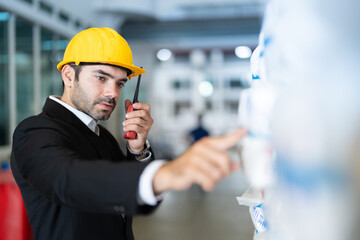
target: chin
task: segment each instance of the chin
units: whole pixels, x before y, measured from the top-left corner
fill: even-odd
[[[93,114],[89,116],[92,116],[92,118],[98,121],[101,120],[101,121],[108,120],[110,117],[112,112],[106,111],[100,111],[102,112],[97,112],[97,114]]]
[[[105,114],[101,116],[100,115],[98,120],[108,120],[110,118],[111,114]]]
[[[108,120],[110,116],[108,115],[104,115],[106,116],[100,116],[92,117],[96,120],[99,121],[103,121]]]

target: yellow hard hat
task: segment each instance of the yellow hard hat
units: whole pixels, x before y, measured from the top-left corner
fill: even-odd
[[[104,63],[124,67],[134,72],[128,76],[130,78],[142,74],[146,71],[133,65],[132,54],[131,50],[125,39],[114,30],[110,28],[90,28],[85,30],[84,30],[74,36],[69,43],[65,51],[63,59],[57,66],[57,69],[61,71],[62,68],[65,64],[74,62],[77,66],[81,62],[100,63]]]

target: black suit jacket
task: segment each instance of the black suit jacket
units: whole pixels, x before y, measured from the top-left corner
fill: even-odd
[[[137,202],[139,177],[147,164],[136,161],[129,152],[127,157],[122,153],[116,140],[106,129],[100,126],[100,137],[94,133],[72,113],[64,107],[51,99],[47,99],[41,114],[29,118],[20,123],[14,133],[11,160],[11,166],[14,176],[22,194],[26,209],[34,235],[34,240],[82,240],[133,239],[131,227],[131,216],[138,213],[149,213],[155,209],[149,206],[139,206]]]

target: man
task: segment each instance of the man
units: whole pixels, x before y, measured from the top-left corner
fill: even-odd
[[[133,65],[131,51],[126,41],[114,30],[107,28],[90,28],[79,33],[70,42],[65,52],[63,61],[58,64],[58,68],[61,72],[64,85],[64,90],[61,97],[50,96],[46,101],[42,113],[24,120],[14,131],[11,165],[14,176],[21,191],[35,240],[110,239],[133,239],[131,227],[131,215],[149,213],[157,207],[164,191],[173,190],[184,190],[194,183],[201,185],[205,190],[211,190],[217,181],[238,167],[231,162],[225,150],[234,145],[246,132],[242,129],[228,136],[206,139],[196,144],[176,160],[169,162],[155,160],[147,139],[153,120],[150,114],[150,106],[145,103],[134,103],[135,111],[126,114],[126,119],[123,123],[124,131],[135,131],[138,138],[127,141],[127,156],[123,154],[113,136],[97,122],[108,119],[116,105],[122,89],[128,78],[141,74],[146,71]],[[130,106],[130,101],[126,100],[126,107]]]

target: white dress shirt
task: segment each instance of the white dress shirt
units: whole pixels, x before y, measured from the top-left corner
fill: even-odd
[[[158,201],[163,199],[164,195],[155,196],[152,186],[152,181],[156,173],[161,166],[167,162],[164,160],[154,160],[146,167],[140,177],[139,184],[138,200],[139,204],[156,205]],[[50,96],[49,98],[54,101],[60,104],[66,108],[79,118],[86,126],[99,136],[101,131],[97,125],[97,121],[85,113],[78,110],[66,103],[60,100],[60,97],[54,96]],[[138,161],[145,162],[150,161],[151,155],[151,151],[149,155],[145,158]]]

